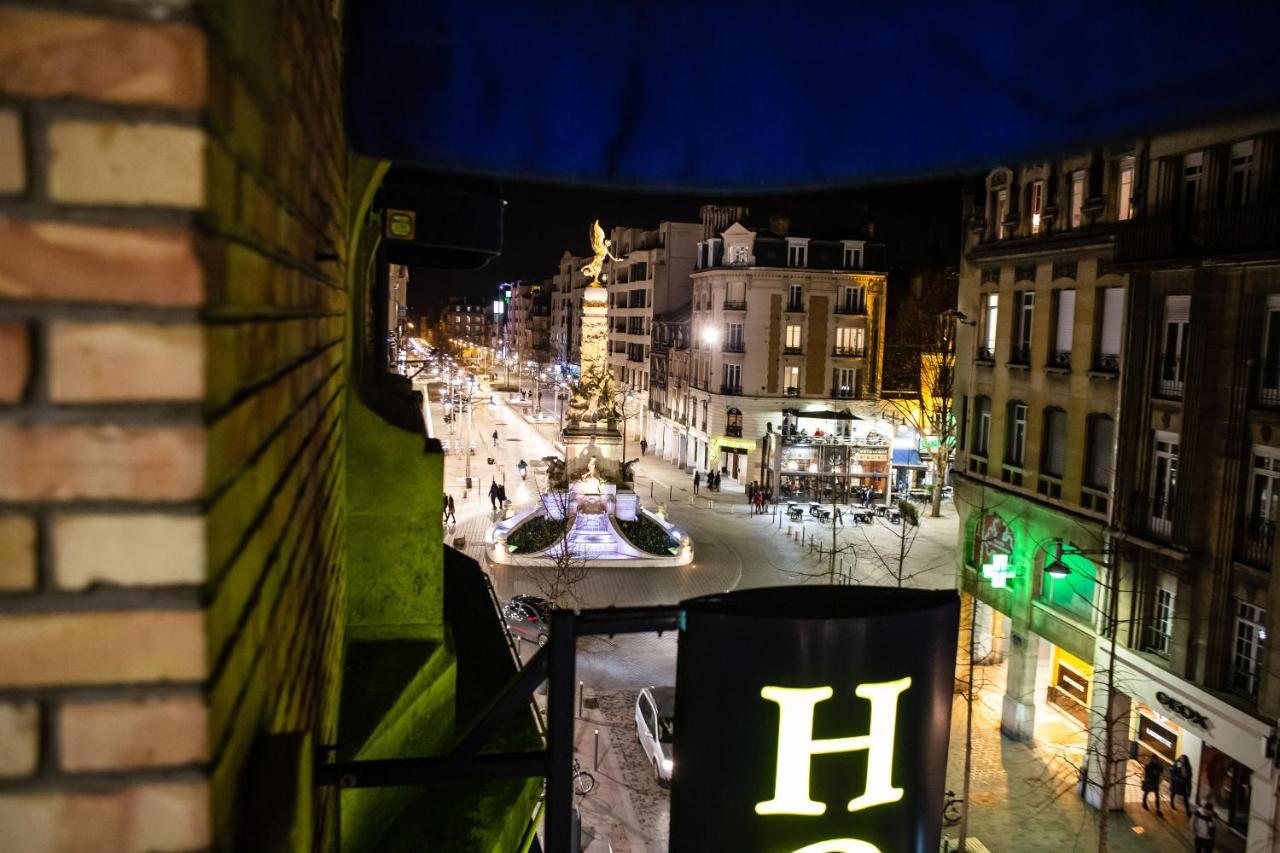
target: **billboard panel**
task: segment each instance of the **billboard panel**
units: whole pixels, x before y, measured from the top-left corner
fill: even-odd
[[[717,850],[820,853],[935,853],[939,847],[960,603],[956,591],[813,586],[747,590],[683,601],[678,653],[670,850],[677,851]]]

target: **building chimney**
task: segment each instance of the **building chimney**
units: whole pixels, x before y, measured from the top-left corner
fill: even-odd
[[[788,236],[790,227],[790,215],[779,212],[771,215],[769,221],[769,230],[780,236]]]
[[[703,241],[718,234],[736,222],[746,220],[749,215],[749,208],[744,206],[716,205],[709,204],[700,206],[700,214],[703,227]]]

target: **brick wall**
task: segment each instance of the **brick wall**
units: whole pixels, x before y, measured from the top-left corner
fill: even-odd
[[[195,11],[187,1],[7,3],[0,0],[0,820],[6,850],[176,850],[237,848],[236,803],[254,745],[270,733],[307,732],[313,744],[333,741],[342,639],[343,427],[347,178],[340,91],[340,31],[327,3],[298,0],[210,0]],[[321,795],[310,805],[311,827],[293,836],[324,847],[332,837],[336,799]]]

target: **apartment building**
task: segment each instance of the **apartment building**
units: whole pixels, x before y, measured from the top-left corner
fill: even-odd
[[[580,271],[589,258],[574,255],[565,250],[560,260],[556,274],[552,277],[550,315],[550,336],[551,358],[566,372],[578,369],[580,362],[579,353],[581,337],[581,292],[588,282]]]
[[[739,221],[713,231],[697,245],[696,267],[692,274],[690,386],[683,410],[688,411],[687,465],[703,469],[714,467],[738,481],[768,480],[770,467],[762,440],[772,430],[781,431],[784,411],[846,411],[870,423],[877,420],[885,317],[886,274],[874,267],[882,258],[882,247],[864,240],[792,235],[786,218],[774,217],[768,229],[753,229]]]
[[[692,304],[687,302],[674,310],[655,315],[653,319],[648,406],[651,426],[648,439],[653,453],[663,459],[683,467],[689,455],[687,450],[690,402],[689,375]]]
[[[960,421],[956,497],[962,525],[961,586],[976,598],[982,655],[1008,669],[1002,729],[1013,738],[1042,738],[1043,724],[1078,719],[1081,743],[1099,737],[1105,707],[1120,721],[1122,744],[1140,758],[1191,759],[1195,795],[1214,804],[1228,833],[1219,832],[1219,849],[1273,849],[1276,774],[1268,745],[1280,703],[1280,686],[1265,666],[1276,602],[1274,526],[1280,474],[1280,201],[1276,141],[1280,120],[1271,119],[1138,140],[1048,162],[995,169],[974,186],[967,201],[966,249],[961,268],[960,309],[966,317],[957,360],[956,408]],[[1115,695],[1105,695],[1109,669]]]
[[[532,364],[547,366],[551,356],[551,300],[554,283],[551,279],[540,281],[519,281],[512,286],[511,299],[507,306],[508,346],[511,353],[524,368]]]
[[[650,354],[653,317],[688,302],[697,243],[702,227],[699,223],[662,222],[655,230],[618,226],[611,231],[612,251],[622,260],[606,264],[606,283],[609,293],[609,365],[615,379],[622,389],[631,391],[638,402],[627,408],[628,415],[634,414],[639,422],[629,424],[637,435],[649,436],[648,404],[650,381]]]
[[[456,347],[462,347],[465,341],[474,346],[487,346],[490,342],[491,329],[494,325],[491,320],[491,306],[466,297],[451,297],[443,314],[443,318],[449,342]]]

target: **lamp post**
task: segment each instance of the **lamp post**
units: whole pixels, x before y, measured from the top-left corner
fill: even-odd
[[[1117,764],[1115,741],[1116,722],[1113,711],[1115,696],[1115,672],[1119,590],[1118,565],[1108,539],[1107,548],[1086,550],[1065,546],[1061,539],[1055,539],[1053,557],[1044,567],[1044,575],[1061,580],[1070,576],[1074,571],[1063,557],[1068,554],[1084,557],[1101,556],[1100,564],[1106,573],[1105,591],[1107,600],[1103,616],[1103,634],[1108,644],[1108,654],[1105,703],[1103,711],[1102,756],[1102,771],[1098,788],[1099,823],[1098,827],[1099,851],[1108,851],[1108,834],[1112,795],[1117,781],[1114,777]],[[1087,792],[1089,784],[1086,759],[1085,785]],[[1128,760],[1127,753],[1120,760]]]

